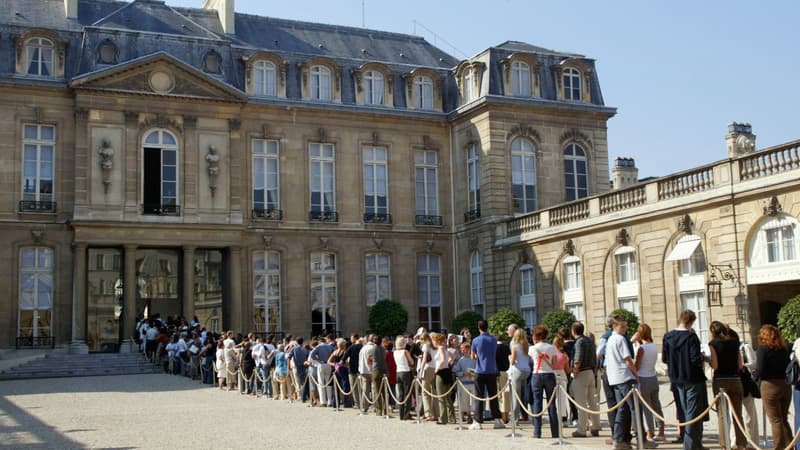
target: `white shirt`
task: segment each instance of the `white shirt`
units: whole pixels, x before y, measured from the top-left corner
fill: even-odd
[[[396,370],[398,373],[405,372],[410,372],[410,367],[407,359],[405,354],[406,350],[402,349],[400,350],[394,350],[393,354],[396,366]]]
[[[557,356],[556,350],[553,345],[543,342],[539,342],[534,345],[529,347],[529,356],[533,363],[533,373],[536,374],[553,373],[552,364]]]
[[[368,362],[368,358],[374,355],[375,345],[372,341],[363,346],[359,353],[359,373],[363,375],[371,374],[372,370],[372,366]]]
[[[634,380],[634,376],[630,369],[625,362],[626,358],[632,358],[630,350],[624,337],[614,331],[608,339],[606,346],[606,352],[605,356],[606,366],[606,373],[609,385],[614,385],[621,384],[627,381]]]
[[[642,361],[638,370],[638,375],[641,377],[651,378],[657,376],[655,368],[658,355],[658,350],[655,343],[645,343],[640,345],[642,352]]]

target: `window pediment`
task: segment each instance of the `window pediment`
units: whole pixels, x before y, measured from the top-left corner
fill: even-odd
[[[541,97],[541,86],[540,69],[543,64],[535,55],[527,53],[514,53],[505,58],[499,60],[503,77],[504,95],[508,96],[533,97]],[[525,70],[527,70],[527,77],[525,77]],[[516,86],[515,83],[520,83],[520,86]]]

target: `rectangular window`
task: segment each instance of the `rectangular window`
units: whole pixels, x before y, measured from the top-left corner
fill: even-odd
[[[20,250],[18,333],[18,337],[52,337],[52,315],[54,288],[53,284],[54,278],[53,265],[54,259],[53,250],[48,248],[24,248]]]
[[[576,320],[581,322],[585,320],[584,309],[584,303],[565,303],[565,309],[570,312],[575,316]]]
[[[566,290],[582,289],[582,278],[581,265],[579,261],[575,261],[573,262],[569,262],[564,264],[565,277],[566,285]]]
[[[701,274],[706,271],[706,265],[704,256],[704,252],[701,245],[698,245],[690,257],[680,261],[680,276],[689,276]]]
[[[636,317],[641,317],[641,313],[640,308],[639,301],[637,297],[630,297],[626,298],[619,298],[619,307],[628,311],[632,312],[638,316]]]
[[[254,217],[281,219],[273,216],[280,215],[280,160],[279,141],[275,140],[256,139],[252,140],[253,205]]]
[[[470,216],[475,218],[480,217],[480,187],[481,179],[479,152],[478,145],[474,143],[469,146],[467,159],[468,191],[468,211]]]
[[[316,214],[336,213],[335,194],[335,148],[333,144],[327,143],[310,143],[310,188],[311,196],[310,201],[312,216]]]
[[[441,329],[441,280],[440,257],[437,255],[418,255],[417,260],[418,282],[419,321],[421,325],[430,331]]]
[[[530,66],[526,63],[517,61],[512,63],[511,67],[512,83],[512,92],[514,96],[522,96],[531,97],[531,81]]]
[[[768,262],[777,262],[795,260],[795,243],[793,229],[794,228],[790,225],[777,228],[767,229],[766,234]]]
[[[372,306],[377,302],[382,300],[391,299],[391,288],[390,265],[389,255],[385,254],[366,254],[366,302],[367,306]]]
[[[281,331],[281,262],[280,253],[273,251],[258,251],[253,254],[253,297],[254,309],[253,326],[256,331],[271,333]]]
[[[535,278],[533,266],[527,265],[520,268],[520,294],[519,301],[520,311],[527,325],[537,324],[536,311],[536,301]]]
[[[695,312],[697,319],[694,325],[694,329],[700,339],[701,345],[706,353],[709,340],[709,319],[707,309],[707,303],[704,291],[695,291],[693,292],[681,292],[681,300],[683,309],[689,309]]]
[[[311,301],[311,310],[312,334],[317,335],[323,331],[336,332],[338,312],[337,301],[337,281],[336,254],[316,252],[311,254],[311,287],[310,291]]]
[[[23,129],[23,166],[22,189],[22,210],[40,210],[51,211],[55,209],[54,198],[54,162],[55,140],[55,126],[24,124]]]
[[[628,282],[637,280],[636,260],[634,252],[629,252],[616,255],[618,270],[618,283]]]
[[[426,76],[418,76],[414,78],[414,92],[415,108],[420,109],[429,110],[433,109],[433,82],[431,78]]]
[[[387,149],[383,147],[366,147],[363,149],[364,177],[365,213],[365,222],[370,222],[389,223],[388,188]]]
[[[439,216],[438,199],[438,179],[437,177],[438,155],[436,151],[424,150],[417,150],[415,153],[415,176],[416,198],[416,212],[417,216]]]
[[[474,76],[472,70],[468,70],[464,75],[463,79],[463,83],[464,103],[471,102],[474,98]]]

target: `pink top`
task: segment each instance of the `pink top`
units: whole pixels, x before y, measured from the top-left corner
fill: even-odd
[[[556,350],[556,358],[552,365],[553,370],[563,370],[565,373],[569,365],[569,360],[568,355],[560,351]]]

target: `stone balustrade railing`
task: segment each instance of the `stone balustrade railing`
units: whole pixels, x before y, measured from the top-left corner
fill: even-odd
[[[614,191],[541,210],[505,221],[505,236],[510,237],[547,228],[605,216],[612,220],[616,213],[634,208],[666,202],[695,201],[701,197],[689,198],[698,194],[709,195],[730,194],[730,186],[747,181],[781,174],[800,169],[800,139],[786,144],[766,149],[734,159],[730,159],[657,179],[622,190]]]

